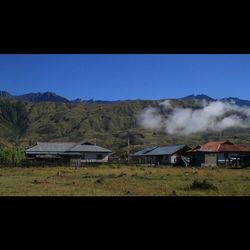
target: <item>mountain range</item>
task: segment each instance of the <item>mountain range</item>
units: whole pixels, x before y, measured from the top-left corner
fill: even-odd
[[[114,101],[92,100],[69,100],[52,92],[38,93],[32,93],[16,96],[12,95],[5,91],[0,91],[0,146],[12,146],[19,145],[23,147],[33,144],[38,141],[59,142],[64,141],[73,142],[77,142],[85,140],[91,143],[96,143],[101,146],[109,148],[113,150],[126,150],[128,136],[130,139],[131,151],[135,151],[142,148],[150,146],[161,145],[186,144],[190,146],[196,146],[209,140],[229,140],[234,143],[250,145],[250,128],[242,129],[238,128],[230,129],[220,132],[198,133],[187,136],[168,135],[162,131],[156,131],[142,128],[138,125],[137,118],[137,114],[148,107],[159,107],[159,100],[120,100]],[[196,100],[200,100],[204,99],[208,101],[217,100],[205,95],[191,95],[177,99],[171,99],[174,106],[196,108],[197,104]],[[222,101],[232,101],[241,106],[250,106],[250,101],[232,97],[220,99]]]
[[[233,102],[237,105],[242,106],[250,106],[250,100],[243,100],[236,97],[229,97],[225,98],[217,99],[212,98],[206,95],[200,94],[202,95],[190,95],[179,99],[186,100],[201,100],[212,101],[216,101],[218,100],[224,102]]]
[[[14,100],[30,102],[52,102],[73,103],[86,103],[105,104],[109,104],[123,102],[128,101],[126,102],[136,101],[134,100],[117,100],[113,101],[103,100],[97,100],[91,99],[87,100],[83,100],[79,98],[72,100],[68,100],[68,99],[57,94],[49,91],[41,93],[42,92],[34,93],[29,93],[21,95],[13,95],[6,91],[0,91],[0,97],[5,98],[14,99]],[[174,99],[181,100],[199,100],[214,101],[219,100],[225,102],[233,102],[238,105],[241,106],[250,106],[250,100],[243,100],[236,97],[228,97],[220,99],[215,99],[206,95],[202,94],[200,95],[189,95],[185,97],[180,98],[176,98]],[[172,99],[174,98],[170,98],[168,99]]]
[[[1,97],[18,100],[19,101],[40,102],[64,102],[66,103],[70,101],[65,98],[60,96],[52,92],[48,92],[40,93],[41,92],[35,93],[29,93],[21,95],[15,95],[15,96],[6,91],[0,91],[0,97]]]

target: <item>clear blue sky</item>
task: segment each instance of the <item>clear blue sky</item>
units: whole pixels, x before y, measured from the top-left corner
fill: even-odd
[[[215,98],[230,97],[228,96],[238,97],[242,99],[250,99],[250,55],[146,55],[135,54],[133,55],[126,54],[120,55],[53,55],[2,55],[0,57],[0,90],[4,90],[9,92],[14,95],[22,94],[32,92],[40,92],[51,91],[63,96],[71,100],[76,98],[102,100],[133,99],[152,99],[177,98],[192,94],[205,94]]]

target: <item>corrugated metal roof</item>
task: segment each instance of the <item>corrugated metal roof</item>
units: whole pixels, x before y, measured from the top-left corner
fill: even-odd
[[[218,151],[222,144],[223,145],[227,144],[232,145],[234,145],[231,142],[227,141],[212,141],[210,142],[209,142],[205,144],[201,145],[201,149],[203,150],[210,151]]]
[[[35,151],[40,152],[40,151],[51,152],[64,152],[68,150],[70,148],[76,145],[76,143],[55,143],[41,142],[37,142],[37,145],[34,146],[26,150],[26,152],[31,152]]]
[[[211,142],[201,145],[198,146],[189,152],[244,152],[249,153],[250,151],[247,147],[241,144],[234,144],[228,141],[219,141],[215,142]]]
[[[245,145],[241,144],[236,144],[237,146],[238,147],[242,149],[243,150],[249,150]]]
[[[218,152],[250,152],[250,150],[245,147],[244,147],[241,145],[234,144],[232,145],[227,144],[223,144],[219,147]]]
[[[55,153],[60,153],[83,152],[111,152],[111,150],[95,145],[84,144],[72,143],[56,143],[40,142],[36,142],[38,143],[34,146],[26,150],[26,153],[36,153],[47,152],[51,154],[54,152]]]
[[[185,145],[175,145],[173,146],[168,146],[162,147],[156,146],[158,147],[151,148],[151,150],[145,149],[134,154],[132,155],[135,156],[142,156],[159,155],[171,155],[175,153],[181,149],[187,146]]]
[[[80,144],[79,146],[79,144],[75,146],[69,150],[70,152],[74,151],[74,152],[78,151],[76,152],[111,152],[111,150],[95,145],[88,145]]]
[[[159,147],[155,149],[150,152],[147,153],[147,155],[170,155],[175,153],[181,149],[187,146],[185,145],[175,145],[173,146]]]
[[[158,147],[159,146],[153,146],[155,147],[150,147],[137,152],[132,155],[136,156],[143,155],[147,153],[148,152],[149,152]]]
[[[205,144],[202,145],[211,146],[218,146],[225,143],[230,144],[234,144],[229,141],[211,141],[209,142],[208,142]]]

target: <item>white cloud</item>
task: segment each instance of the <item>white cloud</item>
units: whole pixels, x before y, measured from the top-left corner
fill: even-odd
[[[156,108],[145,108],[143,112],[138,115],[138,121],[141,126],[145,128],[152,129],[161,129],[162,127],[163,118],[158,112]]]
[[[215,101],[209,103],[205,101],[199,102],[201,108],[197,109],[183,108],[173,108],[170,101],[167,100],[159,104],[169,111],[164,114],[160,113],[160,109],[152,108],[147,108],[141,112],[138,116],[139,124],[143,127],[147,129],[163,129],[166,133],[171,134],[188,135],[194,133],[200,132],[215,131],[221,131],[229,128],[236,127],[243,128],[250,127],[250,107],[242,107],[238,106],[231,102],[227,102]]]
[[[164,107],[166,109],[172,109],[171,101],[170,100],[167,100],[160,102],[160,105]]]

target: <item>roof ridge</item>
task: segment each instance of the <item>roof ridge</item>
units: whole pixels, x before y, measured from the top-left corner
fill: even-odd
[[[220,143],[231,142],[227,140],[223,140],[221,141],[209,141],[203,144],[203,145],[211,143]]]
[[[173,145],[161,146],[158,147],[172,147],[183,146],[187,146],[184,144],[175,144],[177,145]]]
[[[145,154],[154,150],[156,150],[154,149],[161,147],[158,145],[156,146],[155,146],[151,148],[149,148],[149,150],[144,152],[144,154]]]
[[[75,142],[36,142],[39,143],[48,143],[46,144],[51,143],[51,144],[54,143],[60,143],[64,144],[69,143],[67,144],[72,143],[77,143]]]

